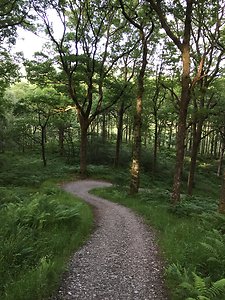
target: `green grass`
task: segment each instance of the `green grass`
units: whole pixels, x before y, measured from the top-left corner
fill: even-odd
[[[78,248],[82,245],[89,235],[93,226],[93,218],[91,209],[82,201],[61,190],[56,183],[62,181],[70,179],[74,176],[74,168],[56,160],[52,160],[47,168],[43,168],[41,162],[35,155],[28,157],[21,155],[12,155],[8,154],[0,156],[1,167],[0,182],[0,293],[0,299],[5,300],[18,300],[43,299],[48,297],[56,290],[62,273],[65,269],[69,256]]]

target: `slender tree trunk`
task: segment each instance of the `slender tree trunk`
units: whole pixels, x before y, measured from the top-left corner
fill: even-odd
[[[44,167],[48,166],[47,165],[46,154],[45,150],[46,136],[46,126],[41,126],[41,143],[42,159]]]
[[[59,152],[60,156],[63,156],[64,154],[64,145],[65,133],[64,128],[65,127],[61,126],[58,128],[59,144]]]
[[[141,33],[142,45],[143,49],[142,50],[142,64],[138,78],[138,90],[136,104],[136,110],[134,120],[133,143],[132,159],[131,168],[130,194],[133,194],[138,192],[140,183],[140,169],[141,147],[141,137],[142,115],[142,100],[144,92],[144,77],[147,64],[147,41],[144,33],[142,29],[140,32]]]
[[[86,120],[82,118],[80,118],[81,135],[80,138],[80,173],[81,177],[85,178],[87,175],[87,146],[88,138],[87,140],[88,134],[88,129],[89,125],[88,120]]]
[[[142,115],[142,94],[143,92],[140,85],[139,88],[139,92],[140,94],[137,99],[136,106],[136,113],[134,119],[134,129],[133,134],[134,138],[133,143],[132,160],[131,167],[131,173],[130,192],[132,194],[137,193],[139,188],[140,180],[140,166],[141,146],[141,135]]]
[[[201,155],[204,155],[205,153],[205,137],[201,142]]]
[[[221,176],[222,170],[223,161],[225,148],[225,143],[223,142],[221,143],[221,147],[219,161],[217,172],[217,175],[218,177]]]
[[[128,143],[130,143],[132,139],[132,126],[129,122],[128,131]],[[130,122],[130,119],[129,120]]]
[[[107,132],[106,125],[107,127],[106,117],[105,113],[103,113],[102,118],[102,143],[105,144],[107,136]]]
[[[213,153],[214,151],[213,155],[215,159],[216,158],[218,157],[217,148],[218,150],[218,141],[219,137],[218,136],[218,132],[215,137],[214,148]]]
[[[168,149],[172,148],[171,147],[172,142],[173,128],[173,121],[170,125],[169,130],[169,136],[168,145]]]
[[[189,173],[188,182],[188,194],[191,195],[192,195],[194,184],[194,180],[196,167],[197,159],[198,152],[201,140],[202,128],[203,122],[201,119],[198,124],[194,124],[193,127],[193,139],[191,153],[191,160]]]
[[[157,158],[158,142],[158,123],[157,116],[155,116],[155,121],[154,136],[154,146],[153,161],[153,171],[157,170],[156,169],[157,163]]]
[[[117,134],[116,147],[116,151],[114,165],[116,167],[118,167],[119,163],[120,153],[122,139],[123,127],[123,122],[124,106],[124,102],[122,102],[118,112],[118,117]]]
[[[221,214],[225,214],[225,171],[224,171],[222,184],[220,197],[219,201],[219,205],[218,210]]]

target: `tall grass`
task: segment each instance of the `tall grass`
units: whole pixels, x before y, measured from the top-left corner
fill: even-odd
[[[35,157],[15,156],[8,154],[0,157],[2,167],[0,177],[0,284],[0,299],[5,300],[27,300],[44,299],[51,295],[58,286],[61,274],[66,267],[66,263],[69,257],[77,248],[81,246],[91,231],[93,218],[91,210],[85,203],[61,190],[54,182],[65,180],[71,178],[73,169],[56,160],[52,160],[51,165],[47,168],[43,168],[40,160]]]

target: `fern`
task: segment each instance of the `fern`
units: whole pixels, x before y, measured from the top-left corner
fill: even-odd
[[[203,278],[202,278],[195,273],[194,272],[192,273],[194,280],[194,287],[195,289],[198,293],[200,295],[205,293],[207,289],[206,284]]]
[[[204,278],[194,272],[191,272],[187,269],[178,264],[172,264],[167,268],[166,273],[170,280],[173,280],[177,285],[175,293],[177,297],[176,299],[195,300],[225,300],[224,293],[225,295],[225,278],[214,282],[211,282],[209,278]]]
[[[225,276],[225,238],[218,230],[214,230],[208,233],[208,235],[203,242],[200,243],[202,249],[201,254],[202,265],[201,266],[201,272],[206,274],[210,274],[210,275],[213,280],[217,280],[217,279]]]
[[[214,300],[225,299],[223,298],[225,291],[225,278],[217,281],[216,282],[207,284],[205,280],[195,273],[193,273],[193,290],[195,295],[194,299],[192,294],[191,297],[186,298],[186,300]]]
[[[211,287],[206,291],[206,294],[207,296],[212,298],[213,299],[219,299],[217,298],[223,295],[224,295],[225,291],[225,278],[223,279],[221,279],[213,283]]]

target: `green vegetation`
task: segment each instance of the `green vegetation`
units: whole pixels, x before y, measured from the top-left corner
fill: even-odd
[[[113,143],[105,143],[103,147],[99,147],[99,140],[92,139],[88,154],[89,158],[88,175],[93,178],[107,180],[113,182],[113,187],[105,189],[98,189],[94,192],[105,198],[122,204],[131,208],[144,217],[147,224],[156,229],[160,251],[166,266],[165,275],[172,300],[197,299],[224,300],[225,258],[225,217],[217,213],[219,194],[220,178],[215,175],[216,165],[214,160],[202,159],[198,161],[198,171],[195,176],[197,184],[194,190],[194,196],[187,196],[185,183],[187,176],[187,168],[184,168],[181,198],[181,202],[175,206],[171,205],[171,188],[174,159],[173,151],[164,150],[160,154],[157,169],[153,174],[151,170],[151,157],[149,149],[143,149],[142,161],[141,188],[137,195],[129,195],[129,176],[128,167],[129,147],[123,147],[122,155],[125,159],[122,167],[114,169],[103,160],[106,152],[109,157],[113,157]],[[66,180],[76,180],[79,169],[78,161],[75,157],[72,165],[67,163],[72,160],[51,155],[48,148],[48,165],[44,167],[40,158],[35,153],[17,154],[8,152],[0,155],[1,172],[0,177],[0,191],[1,195],[0,214],[1,225],[0,234],[2,240],[0,248],[1,258],[0,262],[1,290],[1,299],[44,299],[57,288],[58,281],[70,254],[80,246],[89,233],[92,225],[92,214],[87,205],[62,191],[57,184]],[[185,167],[189,166],[187,157]]]
[[[216,167],[213,162],[207,165],[199,163],[199,171],[197,175],[198,186],[195,190],[195,196],[191,197],[181,193],[181,202],[176,206],[171,206],[171,193],[170,178],[167,173],[169,169],[164,169],[164,174],[157,174],[150,179],[145,174],[142,179],[142,188],[137,195],[128,195],[129,187],[124,184],[124,173],[117,170],[117,179],[116,183],[113,187],[102,189],[97,189],[93,192],[102,197],[129,207],[144,217],[146,223],[156,229],[161,253],[166,265],[165,275],[172,300],[195,299],[225,300],[225,274],[225,216],[217,213],[218,201],[218,186],[220,181],[213,171]],[[172,158],[167,156],[167,165],[169,168],[172,162]],[[164,165],[163,157],[160,162]],[[111,174],[112,181],[114,176]],[[182,191],[185,192],[185,186]]]
[[[166,264],[166,277],[172,300],[195,299],[224,299],[225,257],[225,177],[224,166],[225,140],[225,71],[223,62],[225,57],[225,17],[224,0],[206,1],[169,1],[89,0],[60,1],[18,0],[14,1],[2,0],[0,4],[1,17],[0,28],[0,252],[0,299],[40,299],[48,297],[48,290],[53,290],[69,256],[87,237],[92,225],[92,214],[87,205],[63,192],[56,184],[74,178],[74,174],[113,181],[114,185],[111,189],[97,191],[103,196],[128,206],[145,217],[146,222],[158,231],[160,248]],[[46,41],[40,52],[33,53],[32,59],[25,53],[16,53],[14,46],[20,34],[19,27],[44,39],[33,40],[35,45]],[[139,192],[139,182],[142,188]]]
[[[0,274],[1,281],[0,284],[0,298],[6,300],[19,300],[42,299],[50,295],[57,287],[61,274],[64,270],[69,257],[85,240],[88,236],[92,227],[92,213],[89,207],[78,199],[62,191],[56,183],[63,180],[71,178],[71,174],[74,169],[62,163],[59,163],[56,159],[49,161],[50,168],[43,168],[40,160],[34,155],[25,156],[8,154],[0,154],[1,171],[0,176]]]

